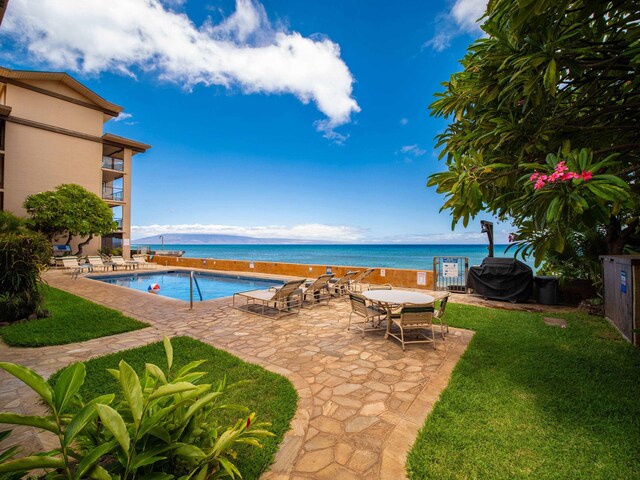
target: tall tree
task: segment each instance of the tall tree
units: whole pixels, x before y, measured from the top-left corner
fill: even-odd
[[[29,196],[24,203],[24,207],[29,215],[28,225],[33,229],[43,233],[51,240],[63,235],[67,236],[65,244],[69,245],[74,237],[86,238],[78,244],[78,251],[73,255],[81,255],[84,247],[97,235],[106,235],[116,230],[117,225],[114,221],[111,210],[103,200],[95,194],[76,184],[61,184],[52,191],[43,192]]]
[[[637,243],[640,238],[640,214],[638,172],[640,164],[640,9],[636,0],[490,0],[482,27],[487,36],[472,43],[462,62],[464,70],[453,75],[431,107],[432,115],[448,117],[452,120],[445,132],[437,137],[448,170],[430,176],[428,184],[447,197],[442,209],[451,210],[454,225],[461,220],[465,224],[481,211],[488,211],[516,226],[515,243],[526,254],[533,253],[539,263],[550,250],[562,254],[567,238],[593,230],[604,231],[606,250],[599,253],[622,253],[627,245]]]

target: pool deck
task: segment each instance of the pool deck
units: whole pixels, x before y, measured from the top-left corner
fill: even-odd
[[[448,382],[455,365],[468,346],[474,332],[452,328],[444,342],[438,334],[435,351],[430,345],[409,345],[405,354],[397,341],[383,339],[383,332],[368,332],[364,339],[355,331],[347,331],[349,303],[341,299],[332,300],[330,305],[303,309],[300,314],[275,320],[232,309],[230,298],[198,302],[191,311],[187,303],[83,278],[74,280],[67,274],[51,270],[45,274],[45,280],[53,286],[122,312],[127,315],[150,324],[149,328],[75,344],[36,348],[12,348],[0,343],[0,359],[27,365],[46,377],[70,363],[148,344],[167,336],[187,335],[286,377],[292,382],[300,397],[296,414],[272,465],[262,478],[274,480],[313,479],[405,479],[405,458],[427,416]],[[2,371],[0,375],[0,410],[31,414],[41,411],[33,392]],[[16,428],[12,439],[35,449],[52,447],[52,438],[45,434],[37,435],[29,428]]]

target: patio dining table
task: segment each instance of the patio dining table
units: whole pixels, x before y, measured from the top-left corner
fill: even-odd
[[[372,290],[361,293],[364,297],[372,301],[380,304],[387,312],[387,321],[391,317],[393,308],[399,306],[406,304],[427,304],[434,303],[435,299],[433,296],[417,292],[402,290]]]

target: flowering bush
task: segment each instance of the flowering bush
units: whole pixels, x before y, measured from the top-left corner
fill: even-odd
[[[559,182],[566,182],[574,180],[590,181],[593,177],[593,171],[583,171],[580,173],[570,171],[565,161],[559,161],[555,167],[554,171],[549,176],[537,171],[532,174],[529,178],[530,181],[535,183],[534,188],[535,190],[539,190],[549,183],[551,184]]]

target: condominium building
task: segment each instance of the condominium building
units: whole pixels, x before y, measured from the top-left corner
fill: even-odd
[[[0,208],[21,216],[25,215],[23,203],[28,195],[52,189],[61,184],[70,183],[78,184],[101,197],[111,209],[118,226],[118,231],[104,237],[95,239],[83,249],[87,253],[95,253],[101,247],[122,248],[126,257],[130,252],[131,186],[131,162],[134,155],[145,152],[151,146],[129,139],[103,132],[104,123],[118,116],[123,108],[106,100],[65,73],[12,70],[0,67]]]

